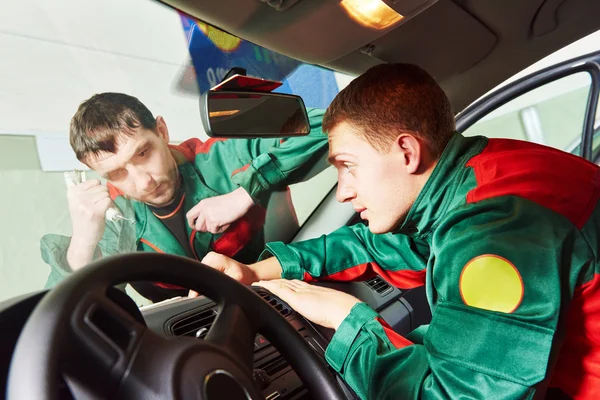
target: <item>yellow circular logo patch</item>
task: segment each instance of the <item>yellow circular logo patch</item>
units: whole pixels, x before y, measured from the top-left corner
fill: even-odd
[[[241,39],[238,38],[230,34],[212,26],[206,24],[200,21],[197,21],[197,24],[200,30],[222,51],[231,52],[237,49],[241,43]]]
[[[523,299],[524,289],[522,279],[516,267],[509,261],[502,257],[491,254],[486,254],[470,260],[464,267],[461,274],[459,284],[461,297],[466,305],[482,309],[507,313],[511,313],[517,309]]]

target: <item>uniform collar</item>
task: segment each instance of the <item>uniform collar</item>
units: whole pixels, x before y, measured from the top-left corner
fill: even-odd
[[[151,242],[165,252],[175,254],[185,255],[184,249],[168,229],[152,212],[149,206],[142,202],[131,200],[131,205],[135,211],[136,227],[136,234],[138,243],[143,238]],[[180,189],[185,195],[182,207],[186,210],[190,209],[205,198],[220,195],[208,187],[192,163],[185,162],[178,165],[181,181],[181,185]],[[206,247],[206,252],[213,234],[206,232],[196,232],[195,237],[202,243],[201,247]],[[192,230],[186,225],[186,229],[190,235]]]
[[[403,234],[413,237],[426,237],[443,217],[447,211],[466,199],[456,197],[457,190],[468,176],[470,170],[464,166],[469,159],[480,152],[487,143],[487,139],[480,137],[472,137],[466,138],[456,131],[445,148],[432,173],[409,211],[405,220],[394,232]]]

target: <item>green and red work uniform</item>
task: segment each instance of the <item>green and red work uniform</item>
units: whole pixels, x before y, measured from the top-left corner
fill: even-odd
[[[327,360],[363,399],[451,398],[508,399],[531,398],[546,385],[560,390],[573,398],[600,398],[600,279],[599,274],[600,214],[600,168],[586,160],[557,150],[526,142],[478,137],[466,138],[456,132],[400,228],[388,234],[372,234],[364,224],[341,228],[320,238],[292,244],[270,243],[261,258],[275,256],[281,262],[285,279],[356,281],[367,279],[378,274],[399,288],[413,288],[424,284],[433,315],[430,325],[403,337],[392,331],[376,312],[363,303],[356,305],[337,330],[326,352]]]
[[[323,165],[328,148],[327,138],[321,130],[323,110],[310,109],[308,113],[311,131],[308,136],[287,138],[251,139],[210,139],[203,142],[198,139],[190,139],[176,146],[171,146],[171,151],[177,162],[181,179],[180,197],[176,212],[185,214],[202,200],[211,197],[227,194],[240,187],[244,188],[257,204],[243,217],[234,223],[222,235],[196,231],[184,223],[189,245],[183,245],[172,232],[164,221],[165,216],[158,215],[155,210],[141,202],[127,199],[113,186],[109,185],[111,197],[126,217],[135,219],[135,225],[125,221],[106,222],[106,229],[97,249],[95,257],[139,251],[158,252],[192,257],[200,260],[210,251],[218,252],[245,262],[255,262],[264,247],[264,226],[267,204],[273,192],[284,190],[290,184],[302,181],[316,165]],[[66,255],[71,239],[65,236],[50,234],[44,236],[41,241],[42,258],[52,268],[45,287],[51,288],[72,272],[66,260]],[[131,283],[136,289],[141,288],[142,294],[154,301],[184,293],[184,289],[156,282],[150,287],[145,283]],[[294,212],[290,201],[289,207],[282,207],[288,212]]]

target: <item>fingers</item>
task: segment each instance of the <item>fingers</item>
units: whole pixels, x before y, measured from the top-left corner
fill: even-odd
[[[76,187],[82,190],[88,190],[96,186],[100,186],[107,187],[103,185],[102,185],[100,180],[98,179],[91,179],[93,180],[88,180],[79,184],[80,185],[76,185]]]
[[[189,290],[188,297],[189,298],[195,298],[199,296],[199,293],[195,291],[191,290]]]
[[[207,216],[205,208],[203,202],[200,202],[186,213],[186,218],[189,226],[197,231],[202,232],[209,232],[215,234],[223,232],[230,225],[225,225],[221,226],[214,221],[210,221]]]
[[[87,181],[83,183],[76,185],[69,185],[67,192],[68,197],[81,199],[86,198],[91,198],[87,196],[92,196],[92,199],[95,201],[101,198],[101,195],[108,197],[110,196],[108,187],[102,185],[99,180],[95,179],[96,180]]]
[[[226,199],[232,194],[217,196],[205,199],[201,201],[186,213],[186,218],[189,226],[197,231],[204,232],[209,232],[215,234],[222,233],[227,230],[232,223],[242,217],[247,210],[240,211],[236,203],[232,203]]]
[[[221,226],[215,221],[209,220],[203,215],[199,215],[194,225],[197,231],[205,232],[209,232],[213,234],[218,234],[224,232],[231,225],[227,224]]]
[[[295,279],[293,280],[288,280],[289,284],[297,290],[300,289],[307,289],[315,287],[305,282],[300,280]]]
[[[201,232],[206,232],[215,233],[209,227],[208,221],[207,220],[205,214],[201,213],[197,217],[194,224],[194,229]]]
[[[96,193],[91,193],[89,199],[94,203],[98,203],[103,200],[105,199],[109,199],[110,201],[110,196],[108,192],[106,191],[99,191]]]
[[[222,255],[216,252],[212,251],[210,251],[204,256],[201,262],[204,263],[210,263],[211,261],[219,259]]]
[[[206,221],[204,215],[203,216],[202,214],[198,216],[193,226],[197,231],[203,232],[208,231],[206,225]]]
[[[214,252],[210,252],[205,255],[201,261],[201,263],[218,270],[224,272],[227,261],[228,261],[226,257],[218,253]]]
[[[85,204],[92,205],[101,203],[98,207],[102,208],[110,206],[111,201],[109,190],[106,186],[100,184],[100,181],[96,180],[92,180],[75,186],[71,186],[68,190],[67,196],[70,202],[73,201],[78,204]]]
[[[268,281],[262,281],[258,282],[259,286],[266,287],[261,283],[267,282],[267,284],[275,284],[279,286],[284,287],[294,292],[303,292],[312,291],[320,289],[320,287],[314,286],[303,281],[297,280],[275,279]]]
[[[99,185],[86,189],[84,189],[85,192],[89,194],[100,193],[106,193],[107,195],[109,194],[109,190],[107,186],[99,184]]]
[[[290,285],[289,281],[285,280],[272,280],[270,281],[260,281],[252,284],[253,286],[257,286],[262,287],[266,289],[286,302],[295,292],[294,287]]]
[[[212,224],[214,225],[207,225],[206,229],[207,229],[208,232],[215,234],[219,234],[225,232],[230,226],[230,224],[226,224],[222,226],[218,226],[217,224]]]
[[[218,253],[211,251],[205,255],[201,261],[202,263],[211,266],[209,265],[214,265],[218,264],[222,255]]]
[[[95,204],[102,210],[102,213],[106,213],[106,211],[110,208],[113,203],[110,197],[106,197],[102,199],[97,201]]]
[[[213,222],[204,221],[202,227],[203,231],[209,232],[213,234],[219,234],[224,232],[229,228],[230,224],[226,224],[220,227],[217,223]]]
[[[188,223],[188,226],[193,229],[196,229],[195,223],[200,211],[200,203],[190,209],[186,214],[186,218]]]
[[[230,224],[219,225],[216,221],[212,221],[207,219],[204,214],[201,213],[196,217],[195,222],[192,218],[188,218],[188,223],[192,229],[201,232],[209,232],[213,234],[217,234],[222,233],[227,230],[230,226]]]

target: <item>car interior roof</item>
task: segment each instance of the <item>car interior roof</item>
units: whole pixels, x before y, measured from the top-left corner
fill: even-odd
[[[407,16],[400,24],[384,30],[377,30],[365,27],[353,21],[340,6],[340,0],[271,0],[271,4],[281,4],[284,10],[279,12],[265,0],[162,0],[167,4],[244,39],[305,62],[356,75],[379,63],[386,62],[401,62],[418,64],[430,72],[438,81],[451,99],[455,111],[459,111],[506,79],[549,54],[583,37],[600,29],[600,3],[596,0],[514,0],[492,1],[468,0],[385,0],[388,4]]]

